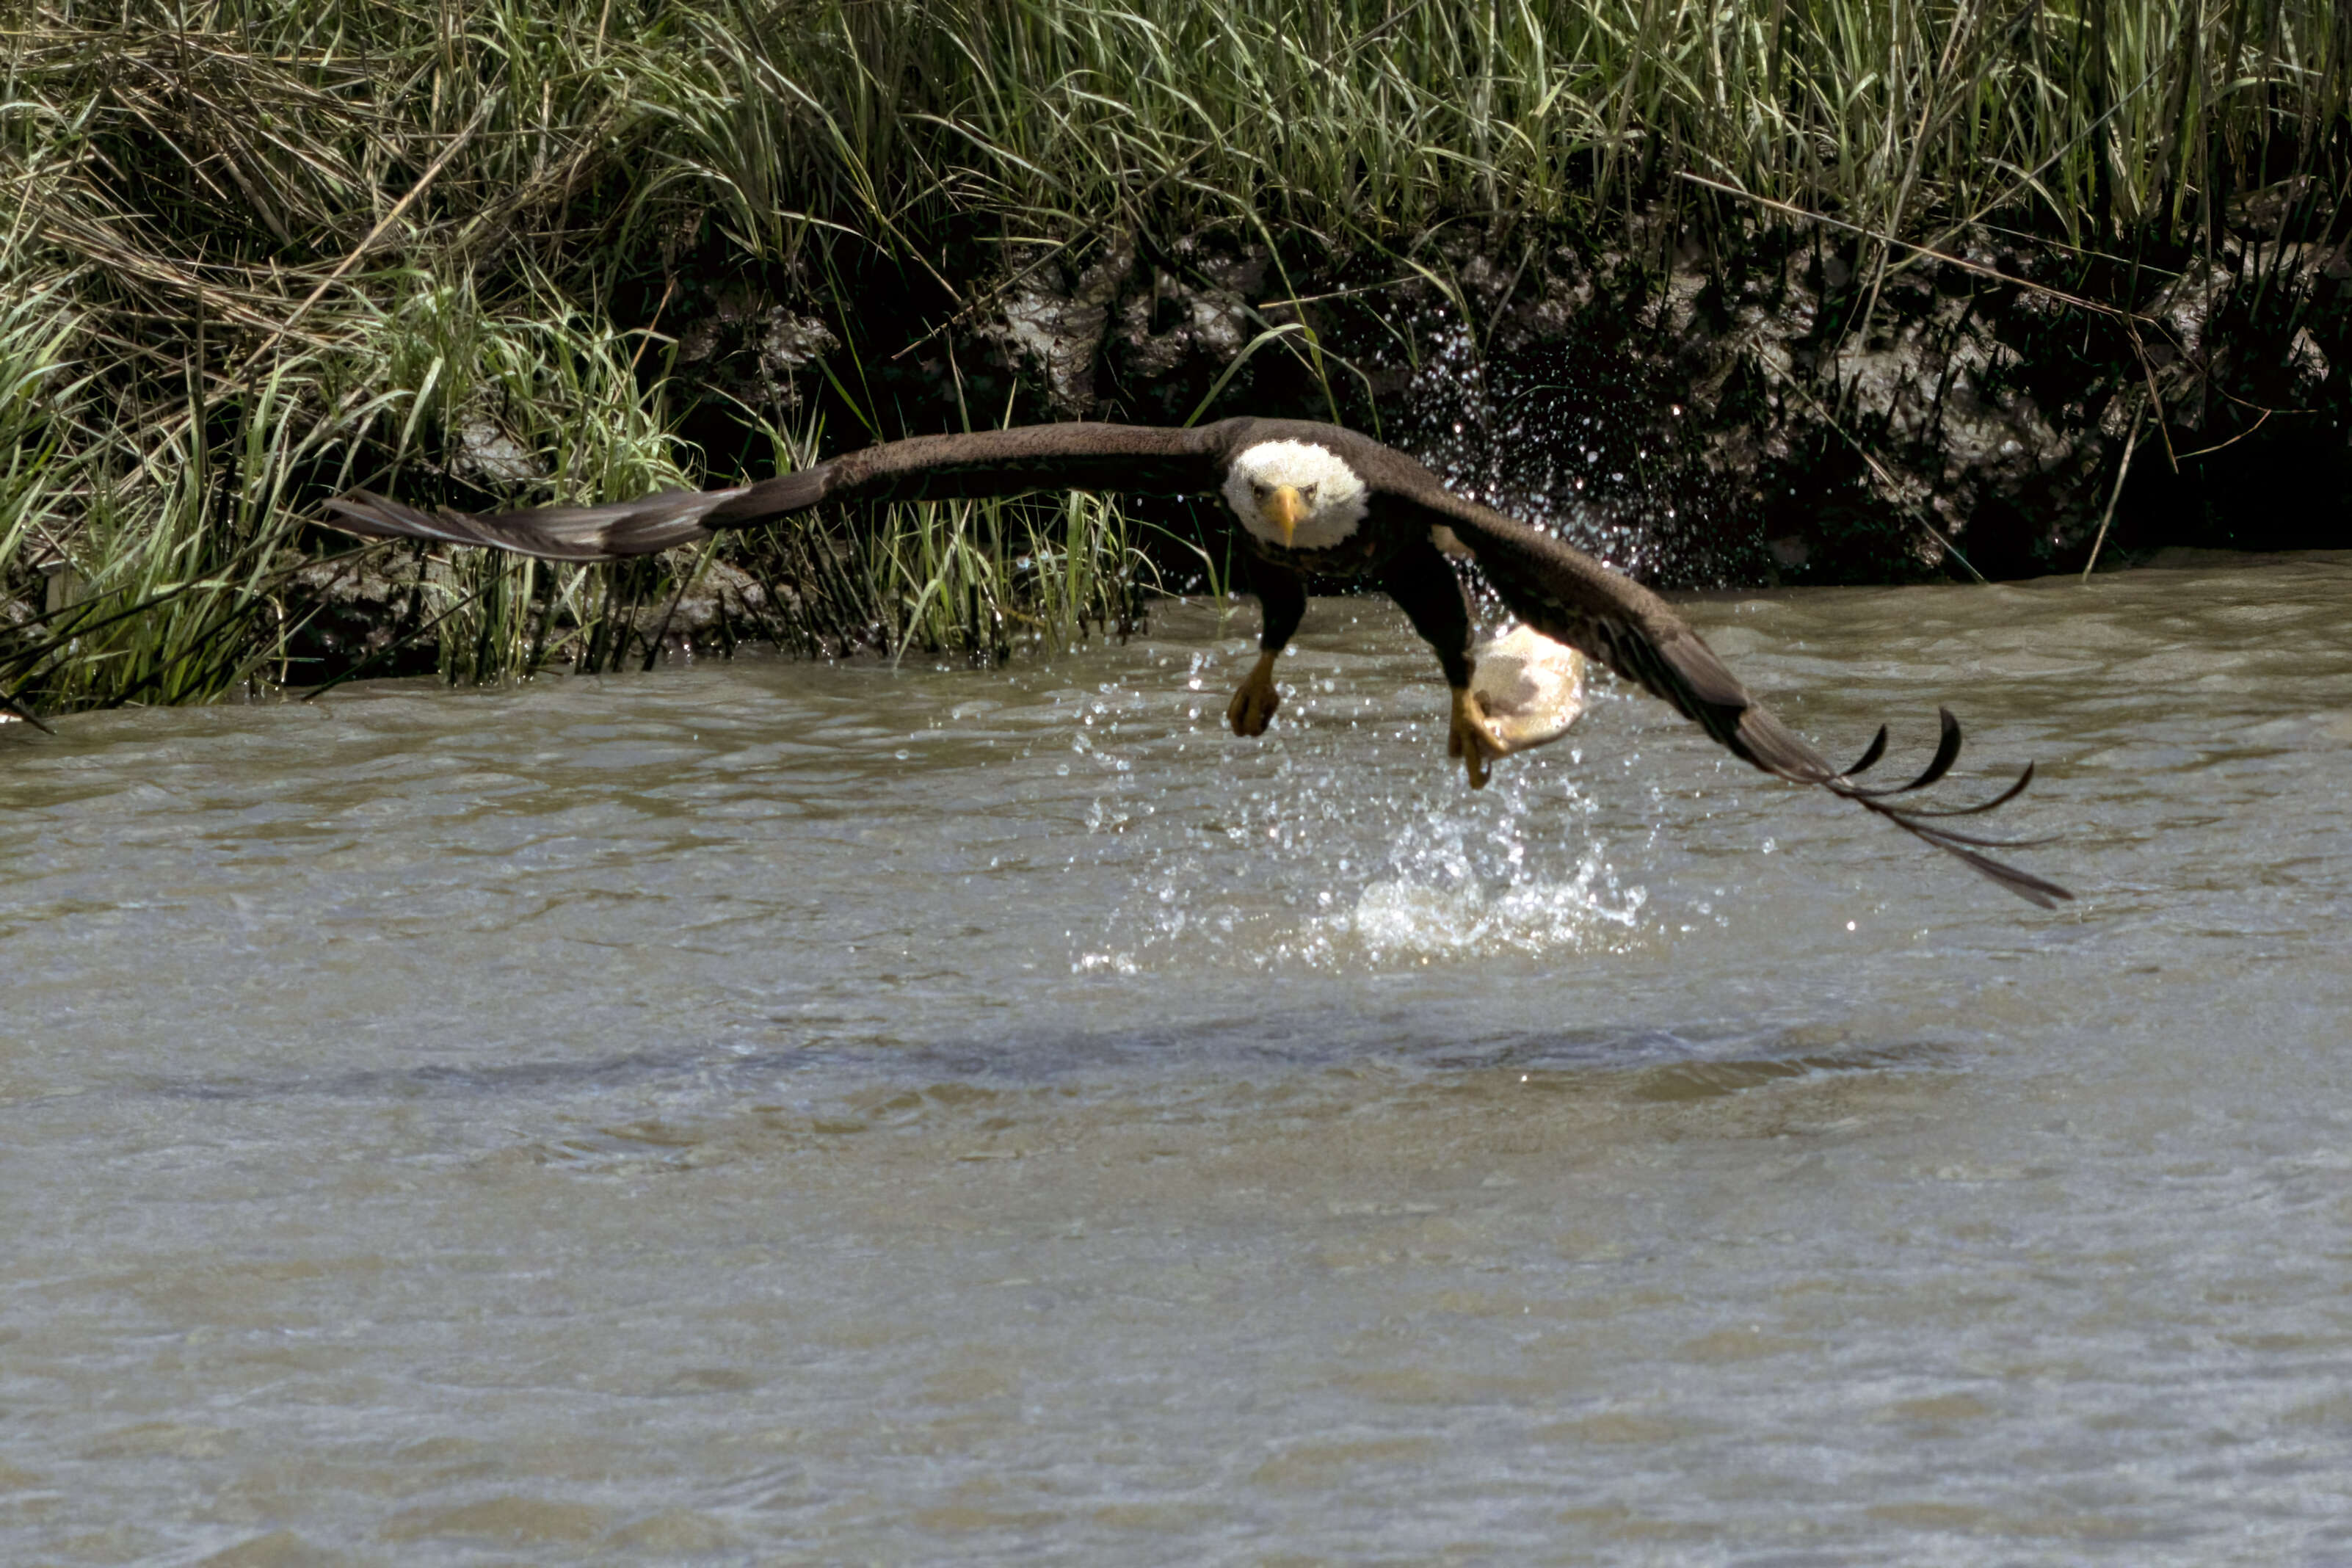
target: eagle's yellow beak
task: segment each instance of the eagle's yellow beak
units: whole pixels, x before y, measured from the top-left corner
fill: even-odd
[[[1297,488],[1290,485],[1282,485],[1276,488],[1264,503],[1263,510],[1265,516],[1279,531],[1282,543],[1286,548],[1290,546],[1297,525],[1307,514],[1307,508]]]

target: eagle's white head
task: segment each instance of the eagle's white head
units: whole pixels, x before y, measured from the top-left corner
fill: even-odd
[[[1222,492],[1245,529],[1255,537],[1287,549],[1309,551],[1335,546],[1351,536],[1367,513],[1368,491],[1365,482],[1341,458],[1323,447],[1294,439],[1258,443],[1240,452],[1230,468]]]

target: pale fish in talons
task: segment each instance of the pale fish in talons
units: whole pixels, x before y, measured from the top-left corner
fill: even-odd
[[[1514,752],[1546,744],[1562,737],[1583,712],[1586,659],[1581,653],[1523,625],[1475,647],[1471,695],[1494,733]]]

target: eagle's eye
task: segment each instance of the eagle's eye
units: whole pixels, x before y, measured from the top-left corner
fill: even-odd
[[[1309,483],[1301,487],[1300,494],[1303,500],[1310,503],[1314,501],[1319,487],[1318,483]]]
[[[1261,500],[1270,493],[1271,486],[1265,481],[1254,479],[1251,482],[1253,491]]]

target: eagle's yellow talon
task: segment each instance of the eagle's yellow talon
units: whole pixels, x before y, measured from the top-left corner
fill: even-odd
[[[1484,789],[1491,777],[1488,763],[1510,753],[1512,747],[1491,730],[1482,712],[1483,703],[1466,688],[1453,688],[1452,692],[1452,717],[1448,743],[1448,755],[1463,761],[1470,788]]]
[[[1282,700],[1272,678],[1277,653],[1263,652],[1232,700],[1227,710],[1228,721],[1235,735],[1249,737],[1264,733]]]

